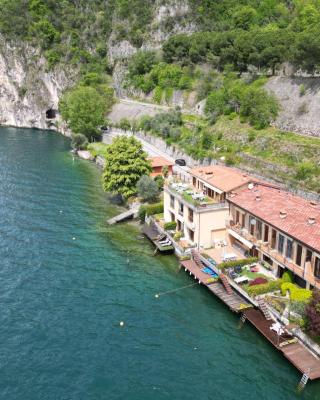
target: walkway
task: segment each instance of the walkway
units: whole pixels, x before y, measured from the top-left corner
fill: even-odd
[[[202,270],[199,260],[199,255],[195,254],[194,259],[181,261],[181,266],[191,275],[218,297],[233,311],[239,313],[241,312],[252,325],[279,351],[302,373],[308,375],[311,380],[320,379],[320,359],[316,356],[301,342],[296,338],[288,334],[288,336],[278,336],[277,333],[270,329],[275,320],[267,320],[261,311],[255,308],[232,288],[232,293],[228,294],[223,284],[219,282],[212,282],[209,275],[205,274]]]

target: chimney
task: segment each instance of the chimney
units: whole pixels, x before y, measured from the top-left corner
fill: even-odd
[[[256,201],[259,201],[257,202],[261,201],[261,197],[258,193],[256,196]]]
[[[287,212],[284,210],[280,210],[279,215],[279,216],[281,219],[285,219],[287,216]]]

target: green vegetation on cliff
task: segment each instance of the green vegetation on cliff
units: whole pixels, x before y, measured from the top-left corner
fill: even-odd
[[[170,145],[177,146],[197,160],[210,159],[222,160],[228,165],[239,166],[265,177],[287,183],[291,186],[320,193],[320,168],[319,164],[320,154],[320,139],[300,136],[293,133],[283,132],[271,127],[256,129],[244,122],[235,113],[218,117],[214,124],[209,120],[192,115],[181,115],[180,111],[176,110],[169,113],[161,114],[154,117],[144,117],[139,121],[132,124],[133,129],[140,129],[163,138]]]
[[[113,90],[107,84],[107,80],[96,74],[91,73],[84,76],[79,85],[65,92],[59,103],[60,114],[74,134],[81,134],[85,136],[91,141],[100,137],[101,132],[98,128],[106,124],[106,114],[110,111],[114,101],[114,97]]]
[[[196,32],[192,35],[180,35],[171,37],[164,45],[164,61],[168,63],[177,62],[187,66],[191,63],[208,62],[220,69],[231,63],[238,71],[246,70],[250,64],[259,69],[267,68],[272,70],[285,60],[311,72],[318,67],[320,51],[320,5],[318,0],[296,0],[292,1],[276,0],[187,0],[188,8],[173,17],[171,12],[172,2],[164,0],[160,2],[149,0],[96,0],[92,1],[80,0],[76,1],[70,0],[57,1],[51,0],[0,0],[0,31],[6,38],[27,41],[41,47],[51,64],[58,62],[63,58],[64,62],[84,65],[93,64],[108,68],[106,57],[108,39],[112,39],[113,43],[126,39],[138,48],[147,40],[152,40],[152,33],[159,28],[169,33],[178,25],[183,28],[191,24]],[[167,6],[169,11],[164,13],[161,19],[157,15],[160,6]]]

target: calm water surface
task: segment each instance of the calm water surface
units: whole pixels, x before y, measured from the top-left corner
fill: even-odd
[[[133,224],[107,228],[105,219],[117,212],[100,189],[99,174],[95,166],[79,160],[72,161],[68,141],[58,134],[40,131],[0,128],[0,281],[1,285],[0,296],[0,398],[8,400],[65,400],[126,399],[131,400],[190,399],[289,400],[298,398],[320,400],[320,383],[311,383],[302,395],[297,395],[294,389],[300,378],[296,370],[285,360],[247,323],[240,331],[237,317],[203,288],[196,287],[156,299],[155,293],[190,284],[190,277],[183,272],[178,272],[178,265],[174,257],[152,257],[153,249],[147,241],[138,239],[139,234]],[[119,328],[119,321],[125,321],[125,327]]]

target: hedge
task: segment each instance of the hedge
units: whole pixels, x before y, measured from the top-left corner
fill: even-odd
[[[248,265],[254,263],[258,261],[258,258],[254,257],[250,257],[252,258],[241,259],[239,260],[235,260],[219,263],[221,264],[217,265],[218,268],[223,270],[229,268],[233,268],[239,266],[243,266]]]
[[[252,286],[247,286],[246,289],[247,292],[250,296],[255,297],[255,296],[275,291],[280,290],[281,286],[282,282],[283,284],[282,278],[281,279],[271,281],[267,282],[269,283]]]
[[[166,222],[164,225],[164,229],[167,230],[175,230],[177,225],[178,224],[174,221],[170,221],[172,222]]]
[[[294,280],[292,271],[291,271],[288,270],[284,272],[282,278],[283,282],[287,282],[292,283]]]
[[[288,290],[290,294],[290,299],[293,301],[301,302],[305,302],[309,300],[310,299],[312,295],[312,291],[306,289],[300,288],[296,285],[292,283],[288,282],[284,282],[281,286],[281,291],[283,296],[285,296]]]
[[[138,212],[138,216],[141,222],[144,222],[145,220],[145,216],[148,215],[148,216],[158,214],[163,213],[163,202],[160,202],[158,203],[146,205],[141,205]]]

